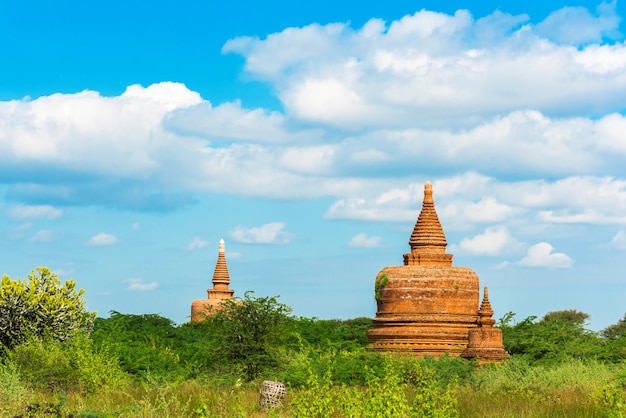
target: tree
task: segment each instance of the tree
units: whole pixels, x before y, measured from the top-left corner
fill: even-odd
[[[183,365],[187,360],[181,353],[181,349],[188,345],[184,334],[177,328],[175,323],[169,319],[156,314],[123,314],[112,310],[109,318],[96,318],[93,331],[91,337],[98,347],[107,347],[119,360],[121,365],[126,372],[140,376],[148,376],[159,379],[170,379],[177,373],[186,371]]]
[[[287,335],[286,330],[290,318],[291,308],[277,301],[276,297],[264,297],[256,298],[251,296],[251,292],[247,292],[242,300],[225,299],[218,311],[206,319],[217,333],[215,353],[224,360],[233,362],[243,367],[246,379],[251,381],[258,377],[264,369],[273,367],[279,364],[278,350]]]
[[[604,356],[604,349],[596,332],[588,330],[584,327],[585,320],[590,316],[586,313],[573,310],[551,312],[546,314],[542,320],[536,321],[536,316],[531,316],[514,325],[514,314],[509,312],[500,320],[499,325],[503,332],[503,342],[506,350],[511,354],[521,354],[527,356],[530,361],[547,364],[565,361],[571,358],[587,359],[592,358],[600,358]]]
[[[610,325],[601,331],[601,335],[607,339],[614,340],[622,337],[626,337],[626,313],[623,319],[621,319],[615,324]]]
[[[589,319],[590,315],[584,312],[579,311],[572,309],[567,310],[555,311],[548,312],[543,318],[542,321],[562,321],[572,325],[581,327],[585,325],[586,321]]]
[[[95,312],[88,312],[85,308],[84,289],[76,290],[76,283],[71,279],[62,284],[56,274],[45,267],[38,267],[36,271],[32,271],[27,280],[18,279],[14,281],[7,276],[3,276],[0,288],[0,343],[9,348],[13,347],[31,337],[41,338],[47,337],[60,341],[64,341],[76,334],[80,330],[90,331],[95,317]]]

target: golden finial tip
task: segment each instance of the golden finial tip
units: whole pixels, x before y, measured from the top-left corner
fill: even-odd
[[[224,253],[225,252],[225,248],[224,241],[222,238],[219,243],[219,250],[217,250],[221,253]]]

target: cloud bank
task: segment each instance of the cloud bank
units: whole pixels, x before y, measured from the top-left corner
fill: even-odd
[[[0,177],[6,189],[4,215],[15,220],[53,220],[62,217],[69,206],[99,206],[144,211],[167,211],[194,204],[199,194],[224,194],[265,199],[329,199],[325,218],[376,221],[413,221],[421,205],[423,183],[428,179],[434,184],[439,215],[450,231],[468,231],[457,247],[468,254],[490,256],[515,253],[523,242],[533,242],[525,231],[556,225],[626,225],[626,73],[626,49],[614,3],[603,3],[595,11],[572,6],[556,10],[542,21],[501,11],[478,17],[463,9],[451,15],[424,10],[387,22],[374,18],[358,28],[346,23],[293,27],[262,37],[241,36],[227,41],[222,51],[243,57],[246,76],[263,82],[276,93],[281,108],[247,108],[238,100],[215,104],[183,84],[166,81],[148,86],[131,85],[119,96],[106,97],[93,90],[0,102]],[[229,233],[236,242],[254,244],[288,244],[294,237],[280,221],[253,227],[238,226]],[[520,265],[566,267],[573,261],[544,242],[531,247]],[[367,247],[379,245],[378,237],[359,234],[348,245]],[[91,238],[86,245],[112,245],[118,238],[104,232]],[[42,228],[33,241],[51,240],[50,230]],[[189,250],[201,248],[207,243],[197,238],[188,245]],[[619,248],[622,239],[616,235],[614,247]]]

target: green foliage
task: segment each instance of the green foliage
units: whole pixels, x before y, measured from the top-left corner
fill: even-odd
[[[572,309],[568,310],[556,311],[549,312],[543,317],[542,321],[560,321],[576,326],[580,327],[584,326],[586,322],[590,317],[587,313],[582,312]]]
[[[382,294],[382,290],[388,283],[388,276],[385,274],[383,274],[375,279],[375,299],[378,300],[381,298]]]
[[[251,296],[251,292],[247,292],[242,300],[225,300],[217,312],[206,319],[210,326],[220,331],[216,336],[213,354],[219,360],[229,362],[242,367],[246,380],[251,381],[258,377],[263,371],[278,366],[280,358],[280,349],[284,344],[288,336],[289,315],[292,309],[278,302],[276,297],[264,297],[256,298]]]
[[[134,315],[130,314],[123,314],[113,311],[108,319],[97,318],[95,322],[92,337],[98,346],[106,346],[119,360],[121,365],[126,372],[140,376],[150,375],[150,377],[166,380],[172,377],[178,372],[184,374],[184,368],[178,350],[184,342],[180,332],[171,320],[155,314]]]
[[[455,393],[454,389],[455,383],[445,384],[433,373],[422,367],[421,362],[411,357],[401,356],[382,356],[383,362],[382,370],[378,371],[364,366],[367,377],[364,386],[334,385],[330,366],[321,374],[316,372],[311,366],[308,370],[308,378],[305,387],[292,397],[292,412],[295,417],[411,417],[415,416],[444,418],[457,417]]]
[[[0,362],[0,398],[2,401],[0,404],[0,415],[5,416],[8,412],[8,408],[12,408],[16,405],[21,404],[26,397],[27,392],[21,381],[21,374],[19,369],[16,364],[8,359],[3,362]]]
[[[299,335],[303,342],[311,347],[320,348],[333,348],[350,350],[366,346],[368,342],[366,332],[371,328],[372,324],[371,318],[362,317],[353,319],[345,320],[334,319],[332,320],[322,320],[315,318],[300,317],[296,319],[293,319],[289,325],[291,332]]]
[[[521,354],[526,356],[534,363],[550,364],[567,361],[572,358],[581,359],[605,358],[607,352],[602,340],[598,334],[584,328],[584,322],[589,316],[581,312],[571,310],[548,313],[541,321],[536,321],[536,317],[531,316],[514,325],[513,322],[515,314],[509,313],[499,321],[499,326],[503,332],[503,341],[505,349],[511,354]]]
[[[123,387],[127,381],[127,377],[120,367],[117,359],[111,356],[106,352],[95,348],[91,339],[84,333],[80,333],[65,341],[32,339],[15,347],[10,353],[9,358],[19,369],[21,376],[31,387],[41,389],[48,388],[66,391],[71,389],[92,392],[105,388],[112,389]]]
[[[363,348],[359,348],[352,350],[341,350],[329,348],[324,350],[302,347],[300,352],[292,352],[287,363],[282,371],[277,374],[280,380],[291,387],[298,387],[306,385],[311,373],[322,376],[328,373],[333,385],[363,385],[367,384],[368,370],[381,374],[384,366],[385,356],[379,353],[367,351]]]
[[[30,273],[27,282],[21,279],[13,280],[5,275],[2,279],[0,290],[0,343],[9,348],[16,346],[31,337],[56,339],[62,341],[71,337],[80,330],[90,330],[96,314],[85,310],[84,289],[76,290],[74,280],[69,280],[62,284],[56,274],[44,267],[38,267],[36,271]]]
[[[625,397],[626,393],[623,386],[621,387],[614,383],[606,382],[597,392],[596,396],[598,409],[603,412],[603,415],[608,418],[626,418],[626,401]]]
[[[466,381],[474,390],[492,394],[525,395],[544,393],[554,389],[567,387],[589,393],[604,382],[607,376],[611,375],[626,366],[610,365],[597,360],[576,360],[550,365],[533,365],[529,358],[515,355],[502,364],[480,366]]]
[[[618,381],[618,377],[626,372],[626,363],[610,364],[596,360],[576,360],[548,365],[531,364],[527,357],[515,355],[502,364],[484,365],[476,369],[470,378],[465,380],[459,388],[459,409],[462,416],[501,417],[591,417],[612,416],[601,412],[607,406],[602,406],[602,390],[607,380]]]
[[[620,338],[626,338],[626,313],[622,319],[621,319],[615,324],[610,325],[603,330],[599,333],[604,337],[608,339],[613,340]]]

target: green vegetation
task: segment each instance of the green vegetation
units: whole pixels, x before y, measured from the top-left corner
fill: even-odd
[[[95,318],[85,310],[81,291],[74,291],[74,282],[63,284],[46,269],[38,269],[29,282],[3,280],[0,304],[2,327],[0,359],[0,417],[428,417],[626,417],[626,317],[598,333],[586,329],[587,314],[573,310],[552,312],[539,319],[534,316],[517,321],[511,312],[498,321],[503,331],[505,347],[513,356],[501,365],[478,365],[460,358],[416,359],[408,355],[367,352],[366,331],[370,328],[372,319],[324,320],[291,316],[291,310],[275,297],[255,297],[249,292],[242,299],[226,303],[223,308],[202,322],[179,325],[156,314],[134,315],[111,312],[108,318]],[[265,412],[258,407],[260,385],[263,380],[279,380],[287,385],[287,395],[281,407]],[[15,322],[15,312],[26,312],[34,306],[53,306],[55,300],[59,309],[44,309],[45,315],[27,315]],[[44,280],[48,295],[36,297],[30,288],[42,288]],[[44,318],[58,313],[59,321]]]
[[[378,300],[382,297],[382,290],[388,283],[388,276],[385,274],[383,274],[375,279],[375,299]]]
[[[62,340],[68,339],[80,330],[89,330],[95,317],[95,313],[85,312],[84,290],[75,290],[75,281],[69,280],[62,284],[55,273],[44,267],[38,267],[36,271],[30,273],[27,282],[21,279],[13,280],[3,275],[0,290],[0,342],[3,346],[11,348],[23,342],[32,337]]]

